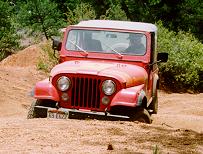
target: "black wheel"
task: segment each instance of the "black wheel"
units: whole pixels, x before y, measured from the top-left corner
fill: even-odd
[[[44,102],[40,100],[36,100],[36,101],[32,103],[30,107],[27,115],[27,119],[40,118],[46,118],[47,116],[47,109],[37,108],[34,107],[37,106],[41,106],[43,103]]]
[[[157,88],[156,91],[153,97],[154,97],[151,104],[149,105],[149,109],[153,111],[153,112],[150,113],[153,114],[157,114],[158,110],[158,99]]]
[[[145,123],[151,124],[152,122],[149,112],[145,109],[143,108],[139,108],[141,109],[137,109],[134,114],[132,114],[129,116],[131,121],[137,121]]]

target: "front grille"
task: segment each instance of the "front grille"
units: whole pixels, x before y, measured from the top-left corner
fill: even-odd
[[[99,79],[86,78],[78,77],[73,77],[72,80],[72,88],[71,103],[72,107],[79,108],[85,108],[93,110],[95,109],[99,109],[100,107],[100,91],[99,86],[101,82],[101,80]]]

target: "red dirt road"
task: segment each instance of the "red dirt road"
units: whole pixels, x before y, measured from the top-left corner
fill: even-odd
[[[203,153],[203,93],[199,94],[179,94],[175,93],[169,94],[162,91],[159,92],[159,110],[158,114],[153,116],[153,123],[149,125],[136,122],[120,121],[85,120],[73,119],[64,120],[50,119],[35,119],[27,120],[26,117],[28,107],[33,100],[29,95],[29,93],[36,82],[46,77],[44,73],[37,71],[35,66],[37,62],[39,48],[35,46],[32,46],[0,63],[0,135],[0,153],[152,153],[154,148],[157,146],[160,153]],[[107,150],[109,145],[113,145],[113,150]],[[30,55],[32,59],[27,59]]]

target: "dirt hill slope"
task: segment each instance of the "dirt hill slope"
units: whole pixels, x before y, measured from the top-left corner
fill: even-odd
[[[35,45],[9,57],[0,63],[0,124],[0,153],[152,153],[156,145],[161,153],[203,153],[203,93],[194,95],[190,94],[168,94],[161,91],[159,97],[159,113],[153,117],[153,123],[149,125],[135,122],[121,121],[82,120],[76,119],[63,120],[47,119],[38,119],[26,120],[27,108],[33,100],[29,95],[29,93],[36,82],[47,77],[45,74],[36,70],[36,66],[41,50],[39,46]],[[106,150],[109,145],[113,145],[113,150]]]
[[[35,83],[41,79],[45,78],[45,74],[36,70],[36,66],[38,62],[38,60],[42,51],[40,47],[36,45],[33,45],[21,51],[16,54],[12,55],[5,59],[0,63],[0,83],[1,87],[0,92],[0,108],[1,114],[0,116],[6,116],[12,114],[12,115],[17,113],[19,114],[23,111],[22,108],[28,106],[32,100],[29,96],[31,90]]]

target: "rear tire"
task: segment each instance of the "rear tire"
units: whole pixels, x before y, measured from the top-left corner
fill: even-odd
[[[129,116],[131,121],[138,121],[144,123],[151,124],[152,122],[149,112],[145,109],[143,108],[139,108],[141,109],[137,109],[137,110],[134,114]]]

